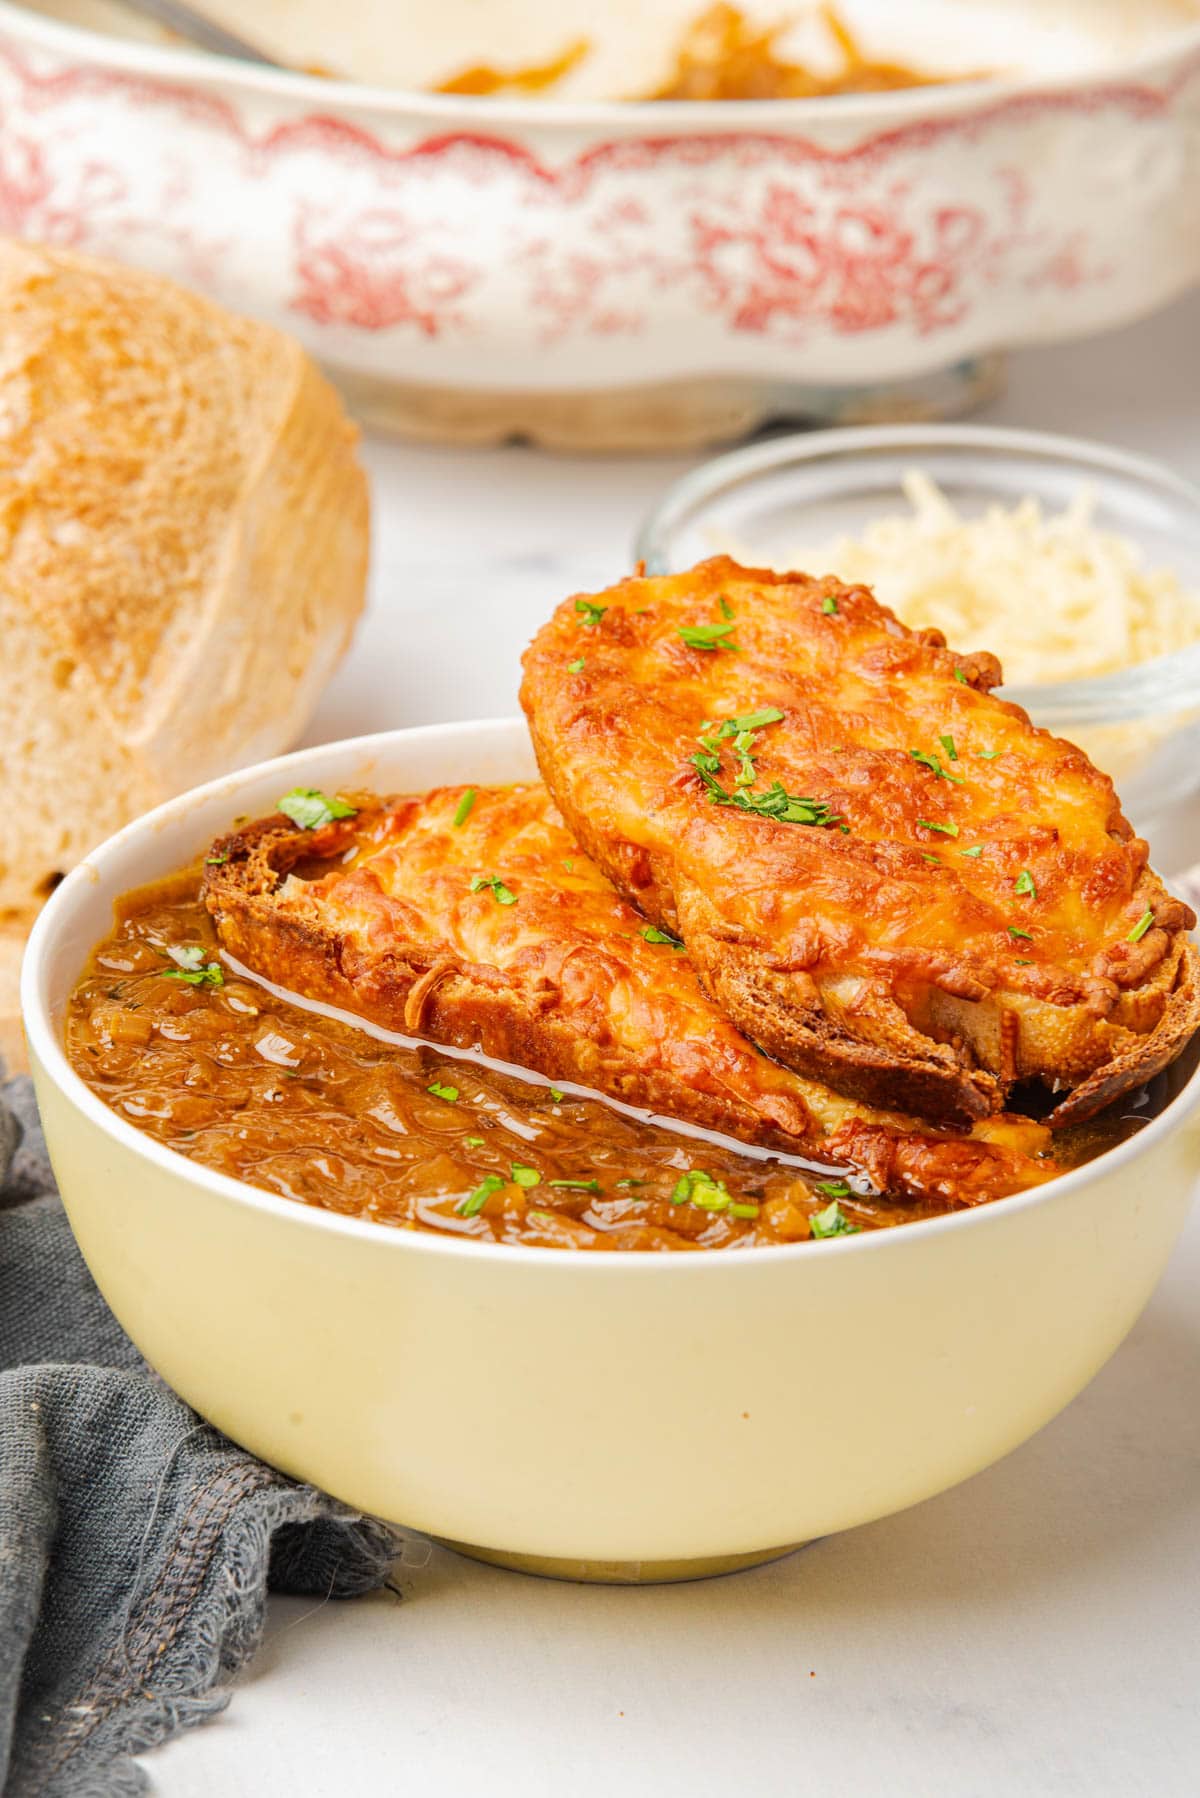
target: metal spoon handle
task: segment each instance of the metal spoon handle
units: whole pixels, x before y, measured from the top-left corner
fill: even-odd
[[[208,18],[195,7],[180,0],[120,0],[127,8],[164,26],[211,52],[263,66],[279,69],[287,66],[268,55],[251,43]]]

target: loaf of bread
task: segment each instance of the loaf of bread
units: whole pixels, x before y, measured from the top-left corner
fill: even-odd
[[[26,923],[58,878],[112,830],[175,792],[287,747],[301,730],[350,636],[365,593],[369,498],[351,427],[334,392],[296,342],[154,276],[60,251],[0,240],[0,762],[4,771],[5,827],[0,840],[0,930]]]

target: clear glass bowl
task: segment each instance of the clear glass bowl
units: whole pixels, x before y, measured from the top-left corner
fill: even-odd
[[[723,550],[766,565],[789,566],[797,545],[857,534],[873,519],[910,510],[901,481],[915,467],[929,474],[959,511],[971,517],[997,501],[1009,507],[1031,494],[1050,511],[1063,510],[1085,487],[1093,498],[1095,524],[1128,539],[1142,550],[1148,567],[1171,567],[1188,589],[1200,595],[1200,489],[1155,462],[1082,441],[1040,433],[971,426],[918,425],[835,430],[776,438],[711,460],[676,482],[641,528],[634,553],[653,574],[678,570]],[[1190,647],[1111,674],[1038,685],[1005,686],[1003,696],[1025,706],[1037,723],[1079,742],[1116,779],[1127,814],[1142,833],[1157,836],[1200,785],[1200,639]],[[988,643],[1003,662],[1004,641]]]

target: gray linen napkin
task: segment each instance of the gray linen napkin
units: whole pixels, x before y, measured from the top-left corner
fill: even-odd
[[[396,1547],[390,1531],[261,1464],[204,1423],[147,1368],[108,1310],[80,1258],[55,1191],[28,1079],[3,1083],[0,1068],[0,1786],[5,1798],[120,1798],[146,1791],[146,1781],[129,1759],[226,1705],[226,1683],[249,1658],[260,1639],[267,1588],[327,1597],[353,1596],[383,1585]]]

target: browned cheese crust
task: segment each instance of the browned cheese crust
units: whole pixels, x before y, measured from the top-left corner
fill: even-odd
[[[467,788],[443,788],[419,798],[380,800],[352,795],[356,816],[304,832],[279,815],[249,825],[217,843],[205,873],[205,898],[224,948],[245,967],[298,995],[327,1002],[391,1029],[485,1054],[732,1137],[863,1169],[881,1191],[927,1197],[947,1206],[971,1205],[1038,1183],[1058,1171],[1045,1154],[1047,1132],[1026,1119],[990,1119],[969,1135],[937,1132],[896,1113],[865,1108],[769,1060],[744,1039],[705,994],[682,951],[646,936],[647,924],[575,845],[542,786],[480,789],[463,823],[456,824]]]
[[[1035,1077],[1066,1093],[1052,1123],[1078,1122],[1171,1062],[1200,1023],[1193,912],[1167,893],[1121,811],[1111,783],[1077,747],[1033,726],[1025,711],[992,695],[1002,672],[990,654],[953,655],[937,631],[910,632],[861,585],[747,568],[719,557],[679,576],[626,580],[606,593],[565,601],[526,652],[522,695],[542,772],[570,828],[626,897],[656,924],[680,934],[707,991],[745,1033],[785,1064],[861,1100],[960,1123],[1000,1111],[1015,1080]],[[779,715],[741,739],[726,722],[758,712]],[[780,793],[801,801],[783,819],[768,812]]]

